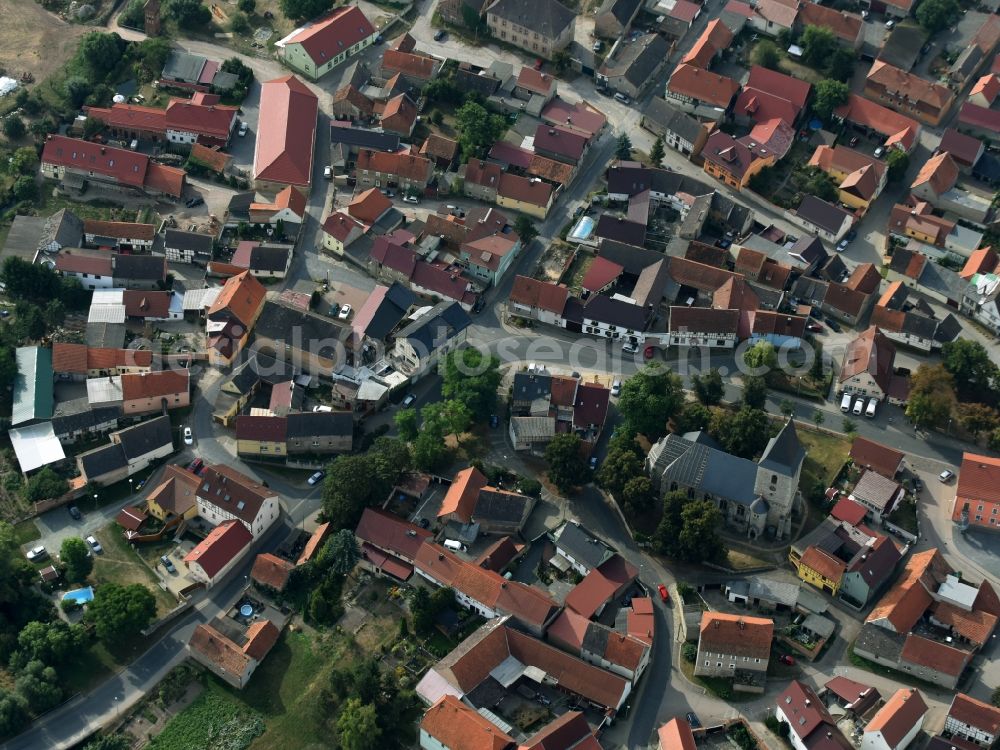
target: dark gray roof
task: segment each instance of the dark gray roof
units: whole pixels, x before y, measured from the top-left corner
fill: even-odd
[[[821,305],[825,300],[828,289],[828,284],[824,281],[804,276],[800,276],[793,285],[791,292],[793,296],[803,303],[815,305]]]
[[[498,0],[486,10],[488,14],[536,31],[549,38],[557,38],[574,21],[576,13],[555,0]]]
[[[972,75],[982,60],[983,56],[983,52],[978,45],[974,44],[966,47],[949,69],[949,75],[953,78],[965,79]]]
[[[788,251],[789,254],[800,258],[808,264],[821,264],[829,255],[818,238],[810,235],[806,235],[797,240]],[[831,204],[825,204],[827,207]]]
[[[123,348],[126,336],[125,323],[103,323],[96,322],[86,324],[86,343],[89,348]]]
[[[231,198],[228,205],[229,220],[248,220],[249,216],[249,208],[252,203],[255,202],[256,196],[254,192],[244,192],[234,194]]]
[[[790,476],[797,473],[805,457],[805,451],[798,438],[793,420],[788,420],[777,436],[770,439],[759,461],[761,467]]]
[[[519,494],[500,491],[490,488],[485,488],[480,491],[472,516],[474,521],[493,521],[509,523],[519,522],[524,518],[527,507],[532,502],[530,498]]]
[[[485,98],[494,94],[503,82],[487,70],[478,70],[464,69],[460,67],[454,73],[456,85],[464,91],[478,93]]]
[[[824,280],[840,283],[844,275],[848,273],[847,267],[839,255],[835,254],[830,256],[826,263],[822,267],[820,271],[820,275]]]
[[[129,464],[121,445],[111,444],[80,455],[79,457],[85,476],[91,481],[106,474],[124,468]]]
[[[533,401],[539,399],[549,400],[551,396],[551,377],[546,374],[538,374],[523,371],[515,373],[512,391],[514,401]]]
[[[563,550],[577,561],[589,569],[595,569],[615,554],[614,550],[588,530],[575,522],[567,522],[553,533],[553,540],[558,548]]]
[[[621,27],[625,27],[631,22],[642,3],[642,0],[605,0],[597,11],[598,15],[611,14]]]
[[[624,217],[603,213],[600,217],[593,231],[595,237],[612,240],[637,246],[643,245],[646,237],[646,224],[632,221]]]
[[[84,236],[83,221],[68,209],[64,208],[56,212],[46,219],[39,241],[39,249],[49,246],[53,246],[57,248],[70,247],[79,247]]]
[[[855,648],[871,654],[876,654],[880,657],[890,662],[897,662],[900,657],[907,635],[896,633],[872,623],[866,623],[861,629],[855,643]]]
[[[357,60],[346,68],[342,80],[342,86],[352,85],[360,89],[363,85],[367,84],[371,77],[371,72],[366,63],[361,60]]]
[[[630,296],[634,299],[637,305],[644,308],[648,305],[658,307],[665,295],[670,278],[669,265],[665,257],[642,270]]]
[[[184,251],[191,251],[195,253],[211,255],[214,241],[212,236],[203,233],[191,232],[174,229],[165,230],[164,247]]]
[[[785,292],[781,290],[759,284],[749,280],[747,283],[757,296],[760,304],[760,308],[770,310],[777,310],[781,305],[785,297]]]
[[[588,298],[583,305],[583,317],[597,321],[614,325],[635,331],[642,331],[647,325],[647,308],[619,300],[600,294],[596,294]]]
[[[661,133],[673,133],[690,143],[695,143],[702,129],[701,123],[695,118],[674,106],[661,97],[655,96],[650,101],[643,114],[644,118],[654,124]]]
[[[926,39],[926,34],[918,25],[912,25],[900,24],[895,27],[886,39],[877,59],[906,71],[910,71],[919,58],[921,49]]]
[[[655,169],[643,166],[635,162],[615,162],[606,172],[609,193],[632,196],[647,190],[666,194],[687,193],[693,196],[707,195],[715,192],[714,187],[706,183],[667,169]]]
[[[175,49],[169,55],[164,65],[162,73],[163,77],[192,83],[197,82],[206,63],[206,58]]]
[[[609,63],[607,59],[602,67],[602,74],[609,76],[624,76],[635,88],[642,88],[658,68],[664,64],[670,51],[668,43],[659,34],[648,34],[626,45],[617,58]]]
[[[638,277],[644,269],[664,259],[664,255],[656,251],[643,247],[605,238],[601,240],[597,254],[623,267],[625,274]]]
[[[77,431],[93,429],[99,425],[118,419],[122,416],[122,409],[117,406],[100,406],[91,408],[87,396],[57,403],[52,419],[53,430],[57,437],[65,436]]]
[[[293,247],[285,245],[258,245],[251,250],[249,270],[254,271],[267,271],[276,272],[283,271],[288,267],[289,257]]]
[[[912,312],[903,313],[904,315],[901,328],[903,332],[928,340],[934,338],[935,332],[937,328],[937,321],[930,317]]]
[[[286,341],[290,344],[297,343],[304,351],[309,351],[312,342],[329,341],[343,341],[349,331],[325,317],[294,308],[269,300],[264,305],[254,328],[256,339],[264,338],[274,341]],[[331,343],[315,351],[316,355],[326,358],[336,358],[336,344]]]
[[[383,132],[353,127],[348,124],[339,124],[333,120],[330,127],[331,142],[344,144],[351,147],[364,148],[381,151],[393,152],[399,149],[400,139],[397,134]]]
[[[726,229],[731,230],[738,234],[742,234],[749,229],[753,222],[754,216],[751,209],[736,202],[715,190],[712,194],[712,203],[711,210],[716,219],[721,222]]]
[[[838,206],[811,195],[805,195],[795,212],[797,216],[820,228],[835,234],[842,226],[845,216],[850,216],[848,212]]]
[[[141,281],[165,281],[167,275],[165,258],[151,255],[137,255],[115,254],[113,258],[113,279],[119,279]]]
[[[396,334],[396,339],[405,339],[421,343],[429,353],[468,327],[472,321],[459,303],[452,301],[444,301],[438,303],[429,311],[404,328]]]
[[[754,491],[758,466],[752,461],[735,456],[699,443],[695,443],[671,433],[664,440],[661,447],[663,452],[656,460],[656,466],[666,466],[663,471],[664,485],[669,486],[669,482],[676,482],[681,486],[728,499],[748,507],[753,503],[757,496]]]
[[[984,152],[973,168],[973,174],[978,178],[992,184],[1000,183],[1000,158],[989,152]]]
[[[962,333],[962,326],[960,321],[953,314],[949,313],[938,324],[934,334],[934,339],[940,343],[946,343],[954,340]]]
[[[128,459],[134,459],[167,445],[172,446],[172,430],[169,416],[164,415],[140,423],[117,432],[123,452]]]
[[[369,337],[378,340],[384,339],[405,317],[410,308],[416,301],[416,296],[406,287],[394,281],[386,292],[380,304],[370,320],[365,327],[364,334]]]
[[[269,354],[261,352],[248,353],[246,361],[239,365],[230,379],[230,385],[242,395],[250,393],[261,381],[272,385],[292,379],[296,374],[295,369],[291,364],[283,360],[279,361]]]
[[[969,285],[959,274],[934,262],[927,262],[918,281],[920,286],[933,290],[944,296],[948,299],[956,302],[960,301]]]
[[[20,258],[30,263],[34,260],[39,251],[40,238],[44,230],[46,219],[39,217],[17,215],[14,219],[0,255],[4,259],[11,256]]]
[[[306,413],[292,413],[287,415],[287,426],[286,433],[287,437],[303,437],[317,436],[321,437],[336,436],[348,436],[353,434],[353,415],[349,412],[310,412]]]

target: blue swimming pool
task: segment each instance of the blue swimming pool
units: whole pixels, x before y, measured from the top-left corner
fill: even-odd
[[[570,235],[571,240],[585,241],[590,237],[595,227],[595,223],[594,219],[588,216],[583,216],[573,229]]]
[[[93,587],[87,587],[67,592],[62,598],[65,601],[75,601],[81,605],[85,604],[93,600],[94,596],[94,592]]]

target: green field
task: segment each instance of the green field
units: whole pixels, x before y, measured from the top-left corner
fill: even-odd
[[[210,680],[205,691],[189,706],[169,722],[161,733],[146,746],[150,750],[189,750],[193,748],[225,748],[229,750],[245,750],[263,730],[263,721],[259,713],[250,710]]]

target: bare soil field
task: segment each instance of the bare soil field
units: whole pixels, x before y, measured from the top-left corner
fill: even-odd
[[[12,77],[18,77],[24,72],[31,72],[36,83],[44,80],[74,54],[78,39],[91,28],[85,25],[71,24],[46,11],[33,0],[0,0],[0,59],[0,68]]]

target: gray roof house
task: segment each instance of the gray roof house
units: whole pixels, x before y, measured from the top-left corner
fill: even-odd
[[[597,10],[597,15],[595,19],[595,35],[601,38],[615,40],[619,39],[629,28],[642,6],[642,0],[605,0]]]
[[[653,133],[662,137],[666,145],[687,155],[698,155],[707,139],[708,130],[698,119],[679,109],[662,97],[654,96],[646,107],[641,119],[641,126]]]
[[[494,36],[543,58],[550,58],[556,52],[568,46],[573,39],[576,13],[556,0],[497,0],[486,9],[487,22]]]
[[[65,247],[73,248],[81,246],[84,235],[82,221],[70,211],[64,208],[45,218],[29,216],[15,216],[0,256],[0,260],[10,257],[18,257],[28,262],[33,262],[41,253],[54,253]]]
[[[415,371],[424,371],[436,362],[439,356],[458,347],[466,338],[467,330],[472,323],[471,319],[459,303],[452,301],[441,301],[396,334],[394,340],[393,357]]]
[[[558,567],[561,564],[574,569],[582,575],[586,575],[592,570],[598,567],[616,554],[612,548],[578,523],[568,521],[548,535],[556,548],[557,553],[552,559],[552,563]],[[557,562],[558,558],[563,559]]]
[[[638,97],[646,87],[655,79],[666,64],[671,47],[659,34],[647,34],[630,43],[619,42],[614,51],[614,55],[607,57],[597,73],[597,80],[608,87],[631,97]]]

